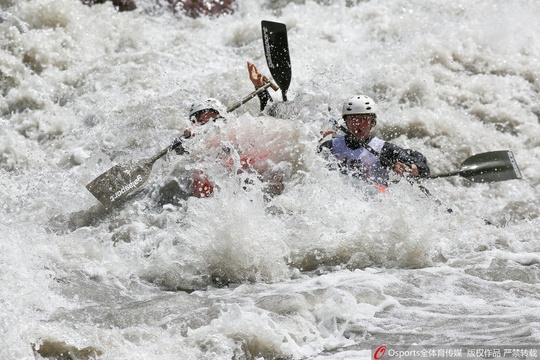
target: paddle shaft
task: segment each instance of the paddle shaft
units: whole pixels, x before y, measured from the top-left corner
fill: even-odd
[[[271,82],[267,82],[269,83],[266,83],[262,86],[258,88],[254,91],[239,101],[227,108],[227,112],[231,112],[238,108],[242,105],[261,93],[263,92],[273,85]]]
[[[170,147],[168,147],[160,151],[151,158],[150,158],[149,162],[153,163],[168,153],[168,152],[173,149]]]
[[[460,175],[462,173],[459,171],[452,171],[452,172],[437,174],[432,175],[428,176],[429,179],[433,179],[440,178],[448,177]]]

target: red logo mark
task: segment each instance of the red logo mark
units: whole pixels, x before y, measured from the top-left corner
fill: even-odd
[[[386,347],[385,345],[381,345],[374,351],[373,355],[373,359],[375,360],[379,360],[385,355],[386,351]]]

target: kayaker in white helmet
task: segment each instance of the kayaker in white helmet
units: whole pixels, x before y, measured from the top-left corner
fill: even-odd
[[[339,169],[344,173],[349,173],[383,189],[387,186],[390,171],[400,175],[408,174],[413,177],[428,177],[430,172],[425,156],[419,152],[408,149],[404,149],[396,145],[381,139],[371,134],[371,130],[377,123],[377,105],[373,99],[365,95],[358,95],[350,98],[345,101],[342,108],[342,117],[346,124],[345,135],[339,136],[326,141],[319,145],[319,151],[329,150],[332,155],[338,160]]]
[[[194,127],[204,125],[210,122],[225,118],[227,111],[225,107],[219,100],[213,98],[209,98],[204,100],[194,102],[189,108],[188,117],[193,125],[184,131],[183,138],[185,139],[190,138],[193,134]],[[208,197],[212,195],[214,191],[214,184],[203,171],[193,171],[192,176],[192,195],[198,197]],[[262,166],[256,166],[255,162],[267,163],[263,155],[259,154],[242,154],[240,156],[240,160],[242,164],[243,170],[248,171],[252,168],[257,168]],[[262,86],[270,80],[266,76],[262,76],[253,64],[248,61],[248,70],[252,81],[256,89]],[[279,176],[272,175],[268,185],[269,193],[273,195],[280,193],[283,189],[283,183]],[[266,89],[263,93],[258,95],[261,102],[261,111],[272,98]],[[179,146],[174,148],[178,154],[183,154],[186,152],[183,146]],[[225,152],[231,151],[224,148]],[[181,143],[183,140],[176,139]]]

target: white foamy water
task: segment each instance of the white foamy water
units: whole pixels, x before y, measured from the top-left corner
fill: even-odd
[[[540,231],[538,186],[540,182],[540,4],[536,1],[370,1],[278,2],[238,1],[234,15],[194,19],[171,14],[152,0],[138,0],[138,11],[119,13],[108,3],[90,8],[71,0],[0,0],[0,280],[0,359],[60,358],[68,350],[74,358],[127,359],[250,359],[254,358],[325,359],[369,358],[378,345],[537,345],[540,341],[539,293]],[[328,129],[344,98],[361,93],[374,97],[381,108],[375,134],[426,155],[433,174],[455,170],[470,155],[489,151],[512,150],[524,179],[475,185],[460,177],[423,181],[432,198],[403,180],[378,197],[326,168],[325,160],[316,153],[320,130]],[[287,24],[293,76],[288,98],[298,107],[283,120],[259,115],[256,98],[228,115],[228,122],[209,125],[189,141],[190,155],[169,155],[157,161],[144,189],[113,211],[105,212],[84,186],[113,165],[154,155],[189,127],[187,109],[194,100],[213,96],[228,106],[254,90],[247,76],[246,61],[251,60],[267,75],[260,29],[261,20],[275,20]],[[240,160],[245,154],[266,158],[265,169],[283,175],[285,187],[281,196],[268,197],[259,178],[242,170]],[[182,198],[179,188],[193,169],[204,169],[216,182],[216,193],[208,199]]]

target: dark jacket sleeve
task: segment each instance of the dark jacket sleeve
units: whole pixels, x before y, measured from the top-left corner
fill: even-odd
[[[388,142],[386,142],[381,151],[380,156],[381,162],[384,166],[391,167],[397,162],[400,162],[406,165],[417,165],[419,172],[419,177],[426,177],[430,175],[430,170],[427,164],[427,160],[424,155],[417,151],[412,150],[408,149],[404,149],[398,146]]]
[[[325,159],[329,161],[326,167],[330,170],[336,171],[340,171],[344,174],[346,174],[350,171],[349,167],[346,162],[342,161],[336,161],[337,159],[331,155],[332,150],[333,146],[333,140],[326,140],[320,144],[317,148],[317,153],[321,154]]]
[[[320,144],[317,148],[317,152],[319,153],[325,149],[332,150],[332,140],[327,140]]]
[[[272,102],[273,100],[268,90],[266,90],[258,94],[258,96],[260,103],[260,110],[263,111],[269,102]]]

